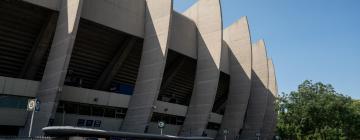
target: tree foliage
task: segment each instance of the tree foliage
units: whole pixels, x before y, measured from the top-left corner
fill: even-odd
[[[351,98],[343,95],[336,92],[332,86],[328,84],[326,85],[320,82],[316,83],[307,80],[300,84],[297,91],[294,91],[289,94],[282,94],[277,101],[278,118],[277,125],[277,132],[282,139],[301,140],[311,139],[318,140],[339,140],[343,139],[360,140],[360,101],[351,99]]]

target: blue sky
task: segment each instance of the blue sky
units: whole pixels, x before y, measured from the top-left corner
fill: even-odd
[[[345,94],[360,100],[360,0],[221,0],[222,8],[223,24],[225,28],[238,19],[243,16],[247,16],[249,21],[252,39],[253,43],[260,39],[264,39],[266,43],[269,57],[273,59],[275,65],[278,83],[279,92],[283,92],[288,93],[297,89],[297,85],[306,79],[325,83],[332,84],[338,92]],[[194,0],[174,0],[174,6],[175,10],[180,12],[184,11],[196,1]]]

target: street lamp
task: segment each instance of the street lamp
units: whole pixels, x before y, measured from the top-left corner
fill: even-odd
[[[27,109],[28,111],[32,111],[31,119],[30,124],[28,135],[28,137],[31,137],[33,124],[34,116],[35,112],[38,112],[40,109],[40,101],[36,98],[34,99],[29,99],[28,102]]]
[[[260,140],[260,134],[261,136],[260,132],[257,132],[256,134],[257,140]]]
[[[224,140],[226,140],[226,136],[229,134],[229,130],[227,129],[225,129],[223,130]]]
[[[163,129],[165,126],[165,122],[161,121],[159,121],[158,124],[158,128],[160,128],[160,134],[163,135]]]

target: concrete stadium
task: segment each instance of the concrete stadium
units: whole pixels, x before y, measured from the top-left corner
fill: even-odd
[[[228,27],[223,29],[220,0],[199,0],[183,13],[173,11],[173,0],[49,0],[0,0],[0,135],[8,135],[27,136],[30,126],[31,113],[26,110],[28,99],[37,98],[40,102],[40,110],[34,114],[32,136],[44,135],[41,129],[47,126],[75,126],[114,131],[160,134],[157,124],[160,120],[165,122],[164,134],[178,136],[206,136],[223,140],[223,130],[229,130],[228,139],[273,139],[275,132],[276,116],[274,100],[277,95],[277,85],[273,62],[267,56],[264,40],[252,42],[247,18],[243,17]]]

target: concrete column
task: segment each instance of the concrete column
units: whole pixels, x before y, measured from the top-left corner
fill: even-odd
[[[268,91],[268,85],[269,77],[268,64],[266,50],[264,41],[261,40],[254,44],[253,43],[252,54],[252,70],[251,81],[252,79],[251,87],[251,91],[246,114],[245,124],[241,133],[240,139],[256,139],[256,133],[260,133],[260,137],[263,139],[263,132],[261,131],[263,126],[263,122],[266,110],[267,104],[267,100],[269,92]]]
[[[215,98],[216,93],[219,79],[220,71],[220,62],[222,43],[222,22],[220,2],[219,0],[200,0],[191,7],[185,12],[183,14],[187,17],[194,21],[197,27],[197,44],[198,48],[197,55],[198,56],[194,88],[190,103],[184,124],[180,133],[180,135],[187,136],[201,136],[205,131]]]
[[[273,138],[275,134],[276,122],[276,118],[277,116],[275,110],[275,104],[277,93],[277,87],[276,82],[275,71],[273,63],[271,59],[268,59],[269,77],[269,82],[268,89],[270,93],[267,99],[267,106],[265,115],[264,120],[263,128],[264,138],[269,139],[273,139]]]
[[[223,139],[223,130],[228,128],[229,132],[227,138],[229,140],[233,140],[238,134],[240,130],[243,126],[243,121],[245,118],[245,114],[250,94],[251,83],[252,57],[252,51],[250,33],[247,19],[248,18],[244,17],[228,27],[224,30],[224,40],[229,49],[229,68],[230,78],[229,93],[226,106],[225,113],[223,117],[221,127],[217,135],[217,139]]]
[[[166,62],[169,40],[170,39],[169,35],[171,23],[172,11],[172,7],[173,3],[172,0],[146,0],[145,27],[145,33],[143,50],[140,65],[134,93],[131,98],[129,104],[128,110],[125,118],[122,125],[121,130],[125,131],[134,132],[138,132],[143,133],[145,129],[149,124],[154,107],[155,102],[157,99],[159,93]]]
[[[72,50],[76,35],[81,12],[82,0],[62,0],[60,5],[59,16],[56,27],[56,29],[49,56],[47,61],[42,80],[40,84],[39,89],[37,96],[41,103],[39,112],[36,112],[34,118],[32,136],[42,135],[41,129],[49,124],[54,118],[58,102],[63,85],[71,55]],[[27,135],[30,123],[30,118],[28,117],[25,128],[23,134]]]

